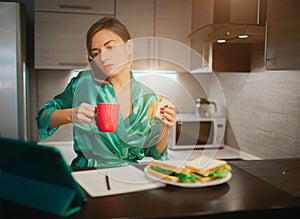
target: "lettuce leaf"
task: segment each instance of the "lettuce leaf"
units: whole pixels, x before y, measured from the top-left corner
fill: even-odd
[[[150,165],[149,167],[153,170],[159,172],[163,174],[168,175],[174,176],[179,178],[180,182],[196,182],[196,176],[197,175],[193,174],[177,173],[173,171],[167,170],[164,169],[159,167]]]
[[[225,167],[212,172],[213,173],[211,173],[206,177],[215,177],[222,178],[226,177],[226,176],[229,170],[230,171],[231,171],[231,167],[230,165],[226,165]],[[194,173],[201,177],[205,177],[205,176],[198,173]]]
[[[215,171],[208,175],[211,177],[217,177],[222,178],[226,177],[226,176],[229,170],[230,172],[231,168],[229,165],[227,165],[223,168],[219,169]]]

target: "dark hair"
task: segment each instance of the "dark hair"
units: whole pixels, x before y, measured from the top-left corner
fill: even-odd
[[[130,35],[126,27],[117,19],[113,17],[103,17],[92,25],[89,29],[86,36],[86,43],[88,55],[88,60],[89,62],[92,61],[90,57],[91,55],[91,45],[92,39],[95,34],[101,30],[106,29],[111,31],[116,34],[125,42],[132,38],[130,36]]]

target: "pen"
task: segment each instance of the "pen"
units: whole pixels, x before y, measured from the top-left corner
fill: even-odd
[[[107,189],[110,190],[109,176],[106,174],[105,173],[106,183]]]

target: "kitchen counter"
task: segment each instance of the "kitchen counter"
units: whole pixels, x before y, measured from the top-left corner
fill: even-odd
[[[300,185],[299,181],[300,175],[299,171],[300,158],[298,159],[285,159],[263,160],[239,161],[228,161],[232,168],[232,178],[226,183],[219,185],[209,187],[195,188],[182,188],[168,185],[163,188],[156,189],[119,195],[95,198],[88,197],[86,205],[79,211],[69,217],[74,219],[85,218],[184,218],[271,218],[299,218],[300,212],[300,198],[299,191]],[[0,206],[0,218],[60,218],[53,215],[2,200]],[[140,165],[137,167],[143,169],[145,165]]]
[[[194,150],[190,149],[184,150],[173,150],[169,149],[168,152],[170,160],[188,160],[193,159],[200,156],[204,154],[208,156],[212,156],[216,158],[228,160],[256,160],[261,158],[245,152],[239,150],[233,147],[225,144],[222,148],[214,149],[213,148],[207,149],[198,149]],[[73,149],[73,143],[74,142],[70,141],[50,142],[44,141],[46,142],[38,142],[38,144],[44,145],[48,145],[57,147],[60,151],[68,164],[71,164],[72,160],[76,157],[76,155]],[[147,157],[140,162],[142,163],[148,163],[151,159]]]
[[[228,145],[224,145],[223,147],[215,149],[213,148],[205,149],[185,150],[169,150],[168,152],[170,161],[171,160],[190,160],[198,157],[202,155],[207,155],[205,156],[214,157],[219,159],[230,160],[257,160],[261,159],[261,158],[245,152],[239,150],[233,147]]]
[[[257,161],[250,161],[246,162],[240,161],[233,162],[234,165],[246,172],[266,182],[287,193],[291,195],[296,197],[300,197],[300,159],[296,158],[289,159],[273,159]]]

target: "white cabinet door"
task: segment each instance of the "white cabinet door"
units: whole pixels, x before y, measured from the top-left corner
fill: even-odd
[[[153,36],[154,32],[154,0],[116,0],[116,18],[120,20],[127,28],[132,38],[149,37]]]
[[[136,44],[140,49],[135,54],[136,58],[147,56],[150,58],[144,60],[140,59],[135,61],[133,69],[142,69],[171,70],[178,69],[178,66],[174,62],[188,63],[190,58],[189,50],[190,40],[188,36],[191,32],[191,0],[117,0],[116,5],[116,16],[128,29],[132,37],[132,38],[149,37],[147,40],[136,39]],[[151,37],[166,38],[161,40],[159,39],[150,39]],[[167,60],[173,60],[172,64]],[[153,62],[153,57],[158,60],[154,61]],[[183,46],[186,48],[182,50]]]
[[[35,0],[35,11],[43,11],[62,12],[81,13],[98,14],[109,15],[113,15],[114,13],[114,0],[75,0],[77,1],[71,0]]]
[[[165,38],[156,43],[155,51],[155,56],[158,57],[155,68],[159,69],[172,70],[185,71],[190,69],[190,58],[191,54],[190,43],[190,38],[188,37],[191,32],[192,28],[191,24],[192,16],[192,0],[157,0],[156,3],[156,15],[155,19],[156,23],[155,28],[155,36],[158,37]]]
[[[155,28],[155,37],[162,37],[171,39],[190,45],[190,40],[188,36],[191,32],[192,4],[191,0],[157,0],[156,2],[155,19],[156,23]]]
[[[155,24],[154,15],[155,7],[154,0],[116,0],[116,18],[120,20],[127,28],[132,38],[134,43],[133,62],[132,69],[152,69],[153,63],[151,57],[153,57],[153,40],[151,39],[154,35],[154,28]]]
[[[99,15],[76,14],[68,13],[59,13],[35,12],[35,69],[70,69],[83,68],[87,66],[86,39],[86,34],[90,26],[103,16]]]
[[[154,36],[154,27],[155,23],[154,16],[154,0],[116,0],[116,18],[120,20],[124,24],[128,30],[134,43],[133,62],[132,69],[147,69],[152,68],[153,63],[150,57],[154,56],[153,55],[153,50],[152,39],[150,38]]]

